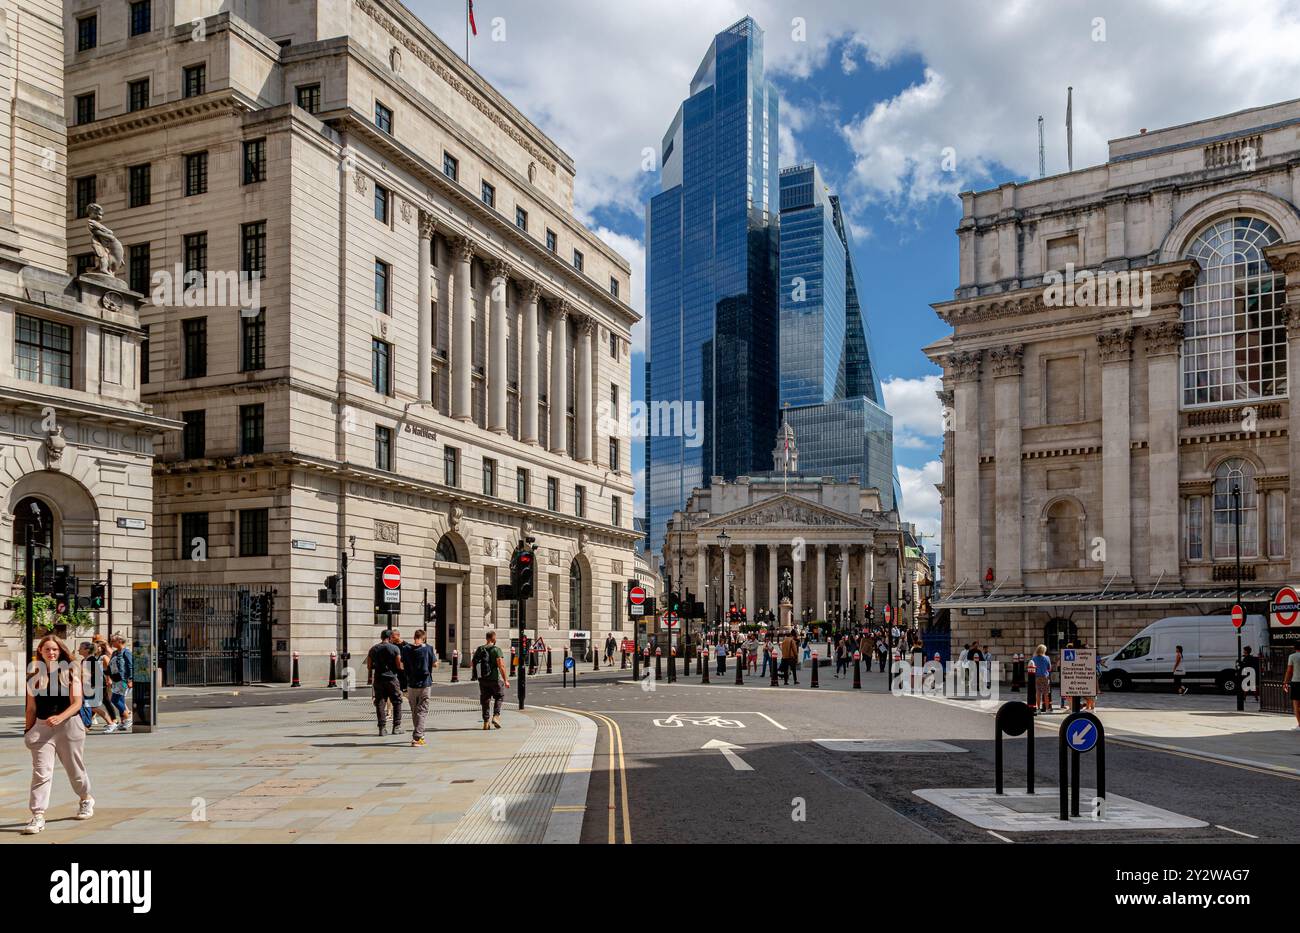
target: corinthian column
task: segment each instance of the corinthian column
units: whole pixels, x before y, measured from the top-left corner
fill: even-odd
[[[431,295],[431,241],[435,228],[434,217],[421,210],[418,220],[418,284],[417,293],[418,311],[417,350],[418,380],[418,401],[428,405],[432,400],[432,351],[433,337]]]
[[[744,599],[742,604],[747,610],[748,617],[752,617],[756,607],[755,590],[755,544],[744,544],[744,563],[745,582]]]
[[[473,350],[472,345],[472,327],[470,283],[474,244],[467,238],[460,238],[455,243],[455,259],[452,342],[451,391],[451,413],[454,418],[464,421],[470,421],[472,417],[472,403],[471,398]]]
[[[524,443],[536,444],[538,440],[538,306],[541,287],[535,283],[529,283],[525,293],[523,316],[523,342],[521,366],[521,401],[520,438]]]
[[[551,333],[551,356],[549,400],[550,423],[549,438],[551,452],[563,454],[567,452],[567,322],[569,311],[567,302],[561,301],[553,313]]]
[[[768,603],[766,609],[775,612],[779,606],[778,595],[778,560],[779,550],[777,544],[768,544]]]
[[[813,602],[813,608],[816,618],[824,622],[827,618],[826,605],[826,545],[819,544],[815,546],[817,550],[816,569],[816,582],[817,592]]]
[[[487,426],[489,430],[504,434],[507,426],[506,405],[508,380],[507,357],[507,340],[508,328],[506,314],[507,268],[504,262],[495,262],[492,267],[490,314],[488,385],[488,411]]]
[[[576,442],[576,453],[578,461],[585,463],[592,463],[592,335],[594,328],[594,321],[588,317],[579,322],[579,334],[577,346],[576,401],[575,399],[577,437]]]

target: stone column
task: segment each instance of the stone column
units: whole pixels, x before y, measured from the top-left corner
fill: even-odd
[[[960,351],[948,358],[949,381],[954,387],[955,456],[956,574],[955,586],[963,582],[977,591],[983,578],[981,567],[980,491],[980,434],[979,385],[982,351]]]
[[[418,276],[417,299],[418,304],[417,353],[417,367],[418,401],[423,404],[430,404],[432,400],[432,347],[434,340],[433,331],[431,285],[431,253],[435,222],[430,214],[420,210],[418,220],[418,253],[417,272]]]
[[[755,544],[744,544],[745,562],[745,577],[744,606],[747,610],[747,614],[751,616],[755,610],[757,601],[754,597],[755,589]]]
[[[507,429],[507,389],[508,385],[507,344],[508,330],[506,310],[506,296],[508,284],[508,269],[504,262],[496,262],[492,265],[488,371],[488,399],[487,428],[495,433],[504,433]]]
[[[1005,580],[1007,587],[1020,588],[1022,584],[1021,496],[1021,422],[1020,411],[1023,363],[1023,345],[1017,344],[991,350],[994,380],[996,481],[996,508],[999,519],[996,525],[995,567],[999,583]]]
[[[540,286],[536,283],[529,283],[524,295],[522,356],[520,374],[521,387],[520,438],[524,443],[538,444],[538,364],[539,360],[538,325]]]
[[[813,603],[813,608],[817,618],[826,621],[826,547],[823,543],[815,546],[817,550],[816,565],[816,581],[817,591]]]
[[[709,610],[708,602],[709,598],[707,587],[708,577],[708,545],[697,540],[695,551],[697,581],[695,590],[696,598],[705,602],[705,612],[706,618]]]
[[[592,336],[595,322],[589,317],[585,317],[578,323],[576,390],[575,408],[576,450],[577,459],[584,464],[593,462],[592,449]]]
[[[843,615],[846,619],[852,608],[850,604],[850,547],[843,544],[840,548],[840,565],[841,585],[840,606]]]
[[[473,350],[472,346],[471,277],[471,266],[474,253],[474,243],[467,238],[459,238],[454,244],[456,263],[454,276],[453,309],[451,385],[451,415],[456,419],[469,422],[472,418],[472,370]]]
[[[551,355],[549,401],[550,424],[549,439],[551,452],[563,454],[567,452],[567,321],[570,305],[562,300],[553,312],[551,334]]]
[[[1103,583],[1110,581],[1113,575],[1116,584],[1126,584],[1132,581],[1131,464],[1131,382],[1130,363],[1132,355],[1133,331],[1128,327],[1098,333],[1097,339],[1102,367],[1102,535],[1105,549],[1102,570]],[[1091,563],[1093,550],[1085,532],[1086,559]],[[1176,482],[1175,478],[1175,517],[1177,517]]]
[[[774,544],[768,544],[768,603],[765,608],[773,612],[777,611],[779,605],[778,588],[779,545]]]
[[[800,554],[800,548],[797,546],[792,549],[792,584],[793,588],[792,601],[793,620],[796,624],[801,621],[803,608],[803,589],[802,580],[803,560]]]
[[[1162,587],[1177,584],[1180,578],[1179,567],[1178,435],[1179,417],[1179,353],[1183,338],[1183,326],[1180,320],[1167,320],[1144,328],[1148,370],[1149,517],[1150,536],[1148,547],[1150,558],[1150,573],[1153,579],[1163,574]]]

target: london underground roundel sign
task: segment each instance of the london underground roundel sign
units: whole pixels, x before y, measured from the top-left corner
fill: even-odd
[[[1270,620],[1274,627],[1288,628],[1297,624],[1297,620],[1300,616],[1300,597],[1295,588],[1288,585],[1281,588],[1276,594],[1273,602],[1270,606]]]

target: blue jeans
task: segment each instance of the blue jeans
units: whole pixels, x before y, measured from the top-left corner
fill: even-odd
[[[124,719],[127,715],[126,708],[126,697],[125,693],[112,693],[110,697],[112,704],[117,711],[120,719]]]

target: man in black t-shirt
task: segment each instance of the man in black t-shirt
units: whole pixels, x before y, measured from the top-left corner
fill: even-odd
[[[391,702],[393,710],[392,735],[400,732],[402,709],[402,697],[399,678],[403,669],[400,647],[392,642],[392,632],[386,629],[381,632],[380,641],[369,650],[366,663],[372,677],[373,697],[380,737],[384,735],[387,722],[386,703]]]

